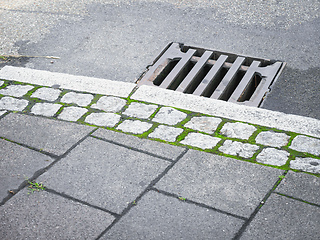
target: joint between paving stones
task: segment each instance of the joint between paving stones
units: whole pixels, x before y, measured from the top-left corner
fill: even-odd
[[[211,210],[226,215],[239,219],[244,220],[248,220],[248,218],[238,215],[222,210],[215,208],[205,204],[193,201],[187,198],[184,198],[184,196],[182,196],[155,188],[156,187],[152,187],[150,190],[154,191],[160,194],[162,194],[169,197],[175,198],[181,201],[198,206],[199,207]]]
[[[282,175],[280,175],[270,191],[264,196],[260,203],[255,209],[252,213],[247,221],[246,221],[235,235],[232,240],[239,240],[246,229],[250,224],[259,211],[263,206],[274,191],[281,182],[282,181],[284,177],[281,176],[287,176],[285,175],[289,172],[288,171],[284,171]]]
[[[308,204],[313,206],[318,207],[320,208],[320,205],[315,203],[309,202],[302,199],[298,198],[288,195],[278,192],[274,192],[274,194],[275,194],[286,197],[290,199],[296,200],[300,202]]]

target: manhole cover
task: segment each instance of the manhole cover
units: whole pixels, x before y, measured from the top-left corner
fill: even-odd
[[[271,60],[244,56],[189,46],[179,43],[169,43],[166,47],[141,77],[137,81],[138,85],[150,85],[173,90],[185,93],[242,104],[253,106],[259,106],[272,83],[277,79],[285,66],[285,62]]]

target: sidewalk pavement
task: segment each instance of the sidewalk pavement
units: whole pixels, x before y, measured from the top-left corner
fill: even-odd
[[[0,198],[0,239],[318,239],[320,223],[320,120],[214,100],[147,86],[136,88],[135,84],[7,66],[0,70],[0,169],[1,175]]]

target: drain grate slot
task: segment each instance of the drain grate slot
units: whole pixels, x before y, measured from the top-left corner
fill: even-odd
[[[170,43],[160,54],[146,72],[138,81],[138,86],[146,84],[190,94],[242,104],[253,106],[259,106],[265,95],[269,90],[270,86],[278,77],[285,65],[284,62],[241,56],[234,54],[188,46],[178,43]]]

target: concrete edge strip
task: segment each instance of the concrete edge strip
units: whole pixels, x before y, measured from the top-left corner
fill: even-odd
[[[235,104],[218,100],[206,98],[165,89],[145,85],[139,87],[135,93],[131,97],[131,99],[169,106],[210,115],[249,123],[307,135],[320,138],[320,120],[311,118],[258,108]],[[86,92],[123,97],[128,97],[136,86],[134,83],[121,82],[103,79],[79,76],[33,69],[9,66],[5,66],[0,71],[0,79],[13,80],[28,83],[51,87],[56,84],[61,88]]]
[[[77,76],[68,74],[60,73],[56,73],[47,71],[25,68],[9,66],[4,66],[0,71],[0,79],[12,80],[27,83],[39,85],[52,87],[54,85],[59,85],[59,88],[74,90],[83,92],[87,92],[106,95],[110,95],[122,97],[128,97],[129,95],[136,86],[136,84],[132,83],[121,82],[108,80],[104,79],[81,76]]]
[[[320,138],[320,120],[311,118],[274,111],[236,104],[218,100],[177,92],[169,90],[145,85],[138,88],[136,92],[131,97],[131,99],[179,108],[187,110],[230,119],[278,129],[312,136]]]

